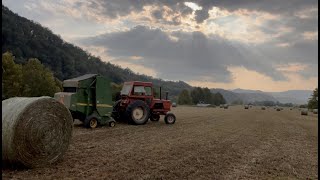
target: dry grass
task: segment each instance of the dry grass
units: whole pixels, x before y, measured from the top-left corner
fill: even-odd
[[[160,122],[149,122],[143,126],[132,126],[124,124],[118,124],[113,128],[104,127],[93,130],[87,129],[77,125],[74,130],[73,140],[71,146],[63,160],[48,168],[29,170],[2,170],[2,179],[59,179],[63,178],[76,179],[200,179],[303,179],[318,179],[318,126],[317,115],[301,116],[299,111],[286,109],[278,112],[273,109],[267,109],[263,111],[259,108],[246,110],[241,106],[232,106],[227,110],[219,108],[177,107],[172,110],[178,118],[174,125],[166,125],[161,117]]]

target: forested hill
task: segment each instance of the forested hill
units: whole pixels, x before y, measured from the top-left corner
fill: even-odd
[[[25,63],[28,58],[37,58],[47,67],[52,70],[56,78],[62,80],[72,78],[89,73],[95,73],[103,75],[110,78],[114,83],[121,83],[125,81],[135,80],[144,81],[151,81],[157,86],[162,86],[164,91],[169,91],[171,95],[176,96],[183,89],[190,89],[193,87],[182,81],[177,82],[169,81],[165,81],[160,79],[156,79],[149,76],[136,74],[129,69],[124,69],[119,66],[105,62],[74,45],[66,42],[47,28],[44,27],[37,23],[15,14],[6,7],[2,5],[2,53],[8,51],[12,52],[15,57],[15,61],[18,63]]]

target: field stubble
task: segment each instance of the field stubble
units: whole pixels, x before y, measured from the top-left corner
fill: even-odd
[[[72,142],[68,151],[62,161],[45,168],[22,170],[2,169],[2,179],[118,179],[271,179],[281,179],[285,178],[296,179],[318,179],[318,117],[315,113],[308,116],[301,116],[299,111],[286,109],[279,111],[269,108],[263,110],[257,107],[245,109],[241,106],[230,106],[229,109],[189,107],[180,106],[172,109],[178,119],[174,125],[166,125],[162,118],[157,122],[149,122],[143,126],[135,126],[119,123],[115,128],[102,127],[94,130],[82,128],[82,125],[76,124],[74,129]]]

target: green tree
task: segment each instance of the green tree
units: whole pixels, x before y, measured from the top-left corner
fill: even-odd
[[[63,84],[59,79],[55,78],[54,78],[56,86],[59,88],[59,91],[63,91]]]
[[[160,86],[154,86],[153,88],[154,98],[160,98],[160,90]],[[163,98],[163,92],[161,92],[162,97],[161,98]]]
[[[309,99],[308,104],[308,108],[311,109],[318,109],[318,88],[314,88],[316,89],[313,91],[313,93]]]
[[[172,103],[175,102],[177,103],[178,101],[178,96],[174,96],[170,99]],[[191,104],[191,103],[190,102],[190,104]]]
[[[115,83],[111,83],[112,91],[112,101],[117,101],[120,95],[120,91],[122,90],[123,84],[119,84],[121,85]]]
[[[11,53],[7,52],[2,54],[2,95],[2,99],[4,99],[17,96],[21,96],[22,94],[22,86],[23,88],[22,79],[22,66],[14,63],[14,57]]]
[[[55,79],[52,72],[49,69],[44,67],[38,59],[29,59],[27,63],[22,68],[23,72],[23,76],[22,78],[24,83],[23,86],[23,91],[22,95],[26,97],[50,96],[52,97],[55,93],[60,91],[60,88]]]
[[[178,104],[191,104],[192,102],[191,96],[190,95],[188,91],[189,90],[183,89],[185,90],[182,90],[178,97]]]
[[[192,99],[193,104],[196,104],[200,102],[204,102],[205,99],[203,90],[201,89],[203,88],[197,87],[196,87],[191,91],[190,95]]]
[[[209,89],[207,88],[203,88],[202,92],[203,92],[204,99],[203,102],[207,104],[213,104],[214,103],[213,100],[213,95]]]
[[[213,95],[214,103],[215,105],[226,104],[226,101],[221,93],[218,92]]]

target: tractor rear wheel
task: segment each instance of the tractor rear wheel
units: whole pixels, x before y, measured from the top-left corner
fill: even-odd
[[[160,117],[160,115],[154,114],[150,116],[150,120],[153,121],[159,121]]]
[[[84,123],[85,127],[94,129],[95,128],[98,126],[98,119],[95,115],[91,115],[86,118]]]
[[[141,125],[145,124],[148,120],[150,115],[150,110],[148,106],[145,102],[140,100],[137,100],[128,105],[128,106],[126,110],[126,114],[128,118],[130,124],[131,123],[132,123],[136,125]]]
[[[172,113],[167,113],[164,119],[166,124],[174,124],[176,120],[176,118],[174,114]]]

